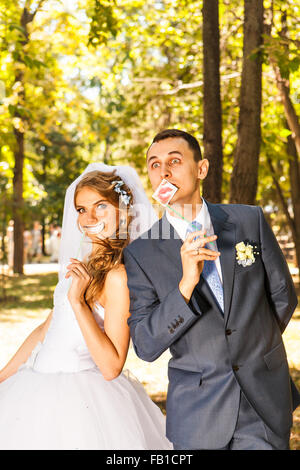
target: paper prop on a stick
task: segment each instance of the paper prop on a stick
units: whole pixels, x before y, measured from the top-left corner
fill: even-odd
[[[167,180],[163,179],[158,187],[152,196],[154,199],[164,206],[167,206],[170,201],[178,189],[178,188]]]
[[[176,214],[183,220],[184,220],[190,224],[190,222],[171,206],[169,204],[174,195],[179,188],[174,185],[167,180],[163,179],[158,187],[153,194],[152,197],[162,205],[166,207]],[[208,243],[213,245],[213,241]],[[197,237],[193,240],[195,240],[201,237]],[[195,232],[197,229],[197,227],[195,227]],[[204,238],[206,238],[206,235],[204,235]]]

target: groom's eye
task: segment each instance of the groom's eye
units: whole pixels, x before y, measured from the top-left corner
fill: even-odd
[[[156,162],[152,164],[152,168],[154,169],[159,167],[159,163],[157,162]]]

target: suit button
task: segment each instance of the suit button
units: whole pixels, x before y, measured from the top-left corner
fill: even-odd
[[[231,329],[226,329],[225,331],[226,335],[231,335],[232,331]]]
[[[232,368],[234,372],[235,370],[235,372],[239,370],[239,366],[237,365],[233,365]]]

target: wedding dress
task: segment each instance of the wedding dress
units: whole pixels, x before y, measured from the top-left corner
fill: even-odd
[[[165,436],[165,418],[158,407],[152,401],[140,383],[125,372],[112,381],[106,381],[91,357],[73,311],[67,297],[71,279],[61,279],[55,288],[53,316],[47,333],[43,342],[38,344],[25,364],[20,367],[18,372],[0,384],[0,449],[85,450],[106,449],[110,450],[133,449],[173,449],[172,445]],[[104,328],[104,309],[98,304],[93,313],[100,328]]]

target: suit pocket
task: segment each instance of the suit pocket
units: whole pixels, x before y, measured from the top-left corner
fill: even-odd
[[[202,373],[200,372],[189,371],[177,368],[169,367],[169,382],[172,387],[185,387],[187,390],[196,388],[202,385]]]
[[[257,257],[254,263],[253,262],[250,266],[246,266],[244,267],[243,265],[236,263],[235,272],[235,274],[246,273],[256,269],[258,269],[261,267],[262,263],[259,257]]]
[[[287,359],[285,348],[283,343],[281,343],[275,347],[264,356],[264,360],[269,370],[272,370],[277,368],[281,366],[281,364],[285,362]]]

